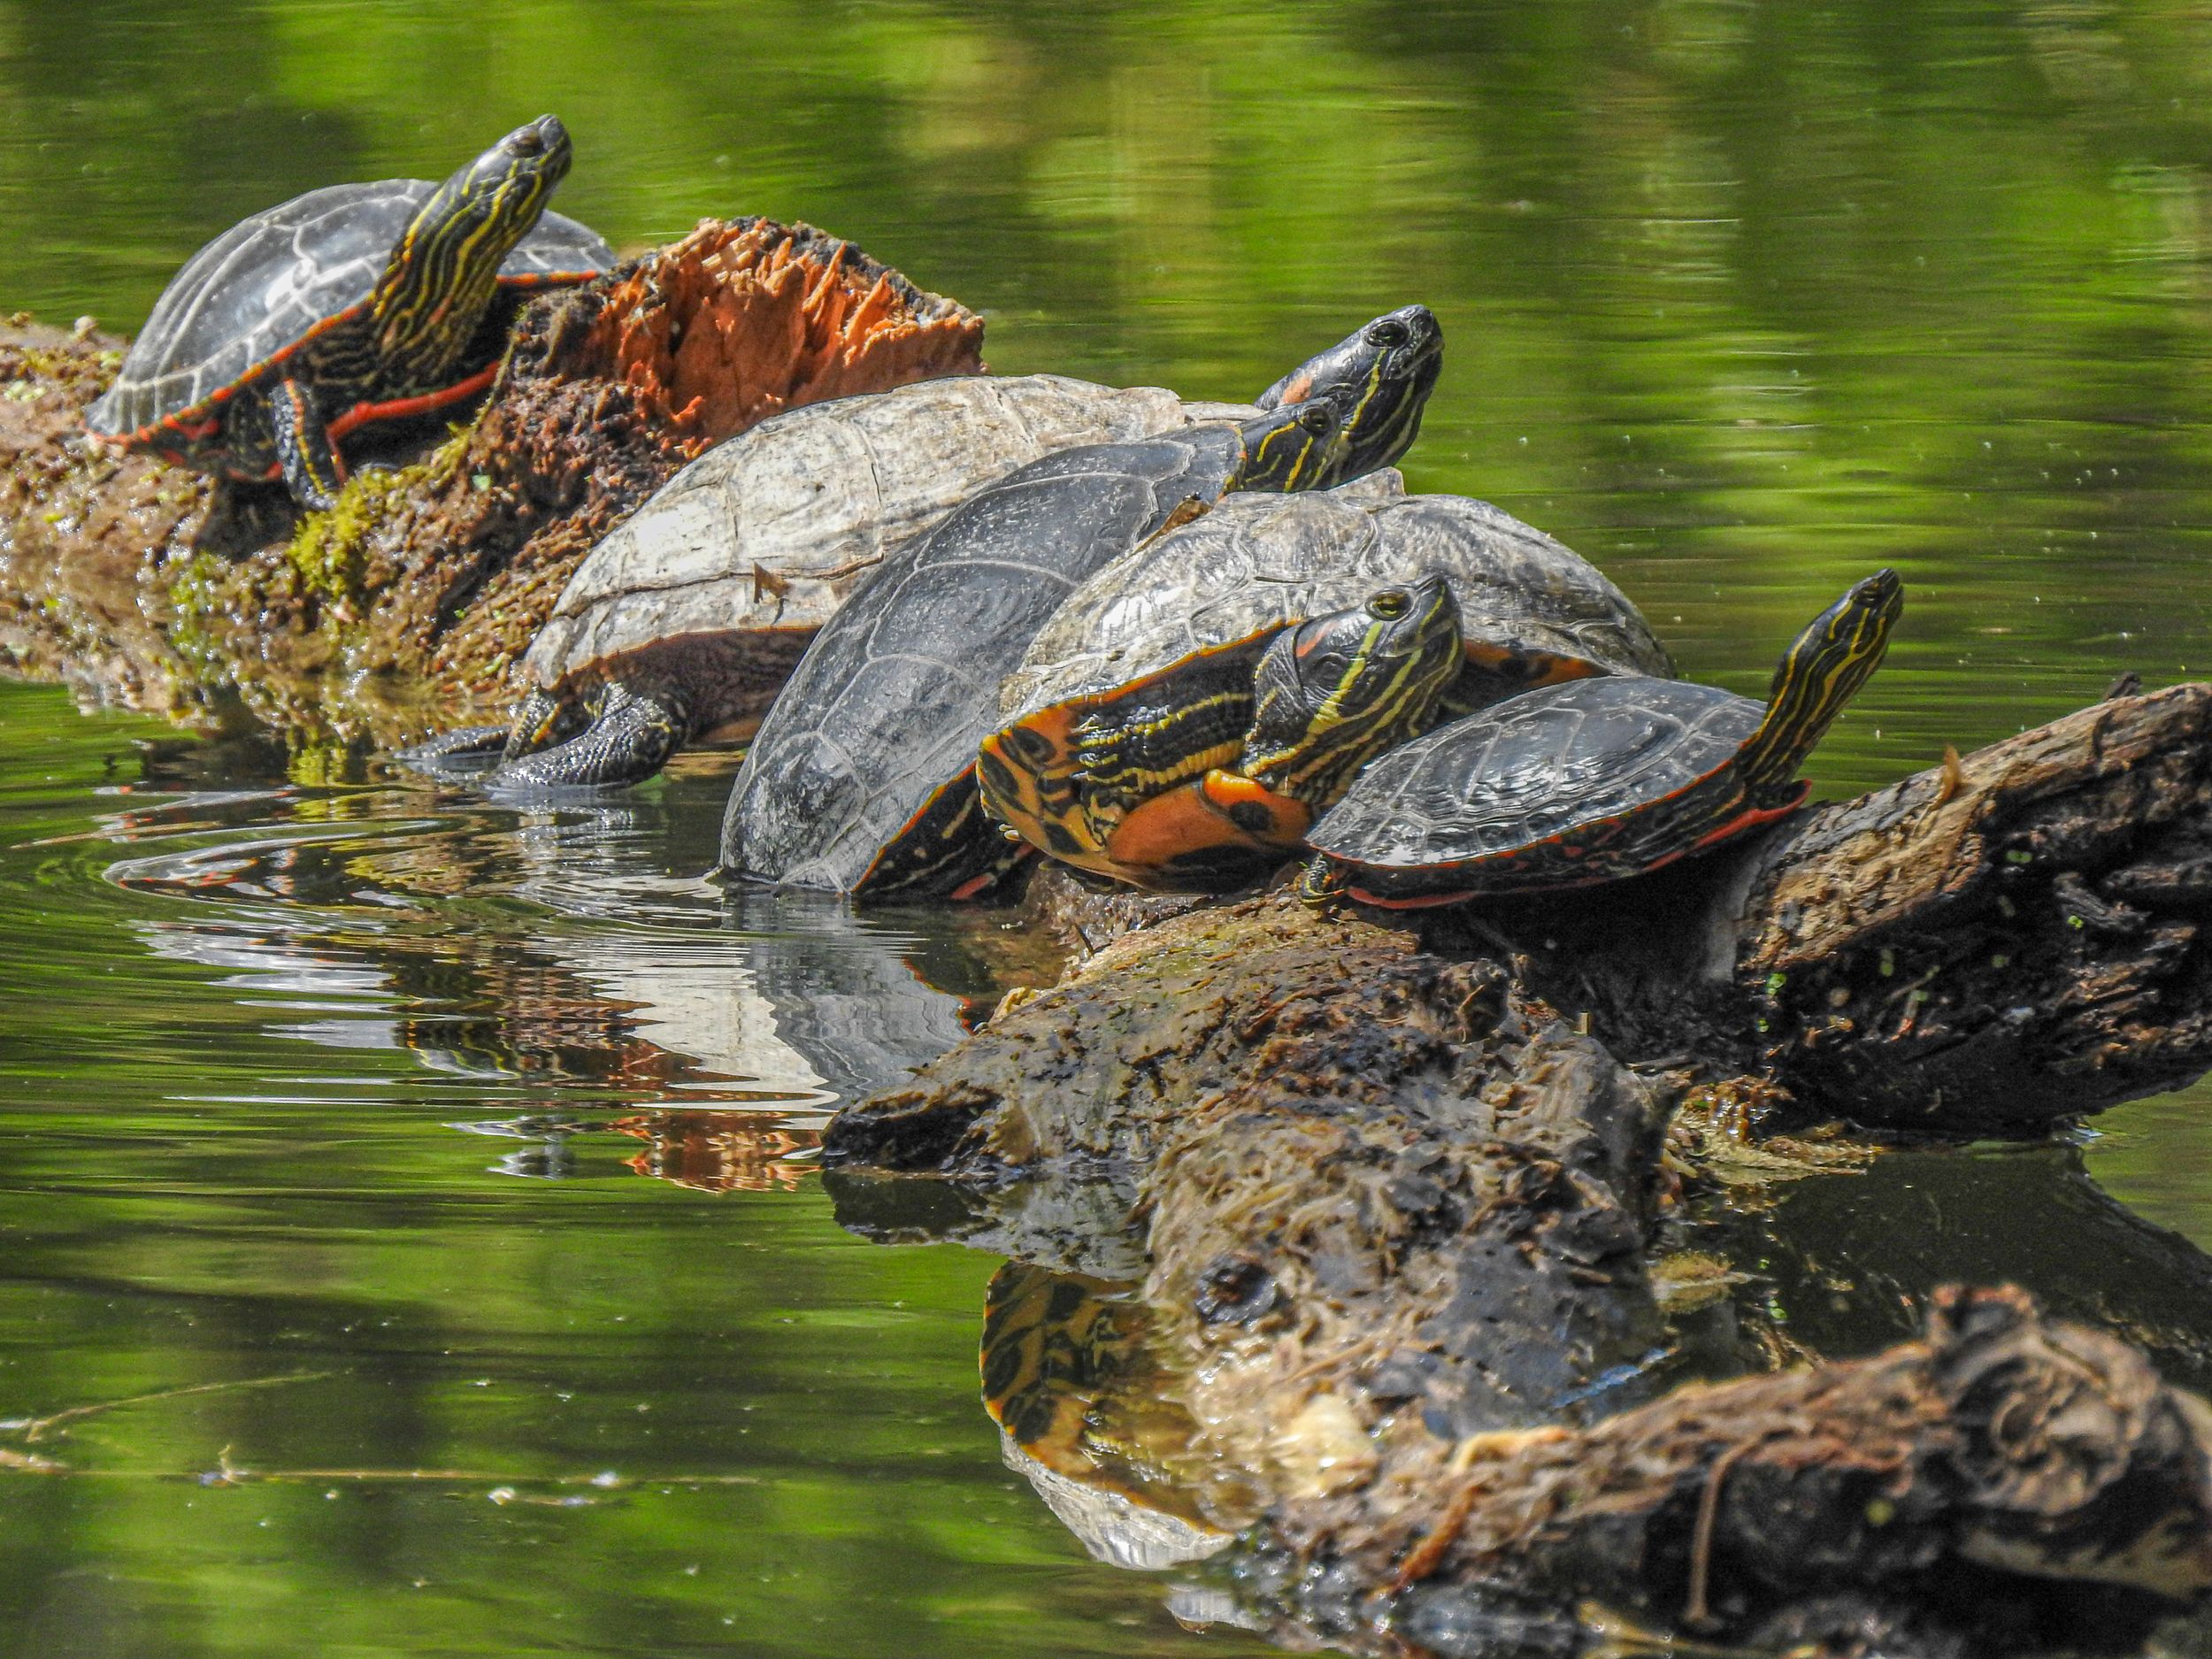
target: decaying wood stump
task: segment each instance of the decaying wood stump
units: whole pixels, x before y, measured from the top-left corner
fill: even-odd
[[[480,415],[450,439],[441,425],[381,434],[397,472],[357,474],[332,511],[300,518],[281,490],[220,485],[153,460],[88,445],[78,428],[81,410],[111,380],[119,342],[10,324],[0,335],[0,663],[19,673],[71,682],[84,698],[203,721],[248,717],[298,738],[391,745],[439,728],[499,717],[513,690],[506,679],[584,552],[695,453],[771,414],[807,402],[980,368],[981,320],[820,231],[754,219],[713,222],[580,289],[538,297],[521,311],[510,354]]]

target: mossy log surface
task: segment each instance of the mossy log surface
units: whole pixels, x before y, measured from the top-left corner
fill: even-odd
[[[1308,909],[1283,892],[1194,908],[1087,898],[1061,880],[1032,893],[1031,913],[1100,949],[1058,986],[1010,1006],[910,1084],[839,1115],[825,1144],[843,1215],[882,1233],[909,1214],[1033,1261],[1137,1279],[1164,1375],[1198,1427],[1194,1457],[1255,1476],[1268,1501],[1234,1552],[1248,1599],[1333,1639],[1461,1652],[1583,1645],[1578,1598],[1722,1639],[1931,1653],[2136,1641],[2157,1612],[2212,1587],[2212,1417],[2115,1337],[2045,1317],[2017,1291],[1936,1293],[1924,1335],[1869,1358],[1716,1382],[1744,1356],[1703,1351],[1655,1285],[1651,1247],[1681,1173],[1659,1148],[1684,1102],[1751,1101],[1776,1123],[1837,1112],[1941,1133],[2038,1129],[2203,1071],[2207,987],[2200,945],[2212,689],[2188,686],[2104,703],[1868,796],[1807,812],[1756,841],[1637,883],[1549,904],[1406,917]],[[971,1197],[918,1209],[888,1171],[952,1175]]]
[[[0,330],[0,666],[71,684],[88,703],[127,705],[200,724],[257,721],[296,741],[394,745],[442,728],[502,717],[515,690],[508,677],[575,566],[602,535],[702,449],[787,407],[980,368],[981,320],[821,231],[751,219],[704,222],[689,236],[574,291],[539,297],[520,310],[508,356],[483,406],[464,430],[434,424],[380,432],[356,458],[385,458],[399,470],[357,472],[331,512],[300,516],[280,488],[227,484],[85,440],[80,418],[120,364],[120,342],[90,331],[65,335],[19,319]]]

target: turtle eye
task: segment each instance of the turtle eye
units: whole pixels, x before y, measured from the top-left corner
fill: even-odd
[[[512,149],[519,155],[527,156],[538,154],[543,149],[543,141],[535,127],[526,127],[517,133],[512,141]]]
[[[1409,338],[1409,331],[1403,323],[1394,319],[1386,319],[1371,325],[1366,333],[1369,343],[1382,349],[1393,349],[1406,343]]]
[[[1296,419],[1297,425],[1308,434],[1317,436],[1325,434],[1333,424],[1332,412],[1325,403],[1307,403],[1300,406],[1300,411]]]
[[[1402,588],[1380,591],[1371,598],[1368,607],[1371,614],[1381,620],[1394,620],[1406,615],[1410,606],[1410,595]]]

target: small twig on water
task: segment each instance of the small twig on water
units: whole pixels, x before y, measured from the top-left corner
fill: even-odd
[[[132,1405],[204,1394],[263,1387],[326,1378],[335,1373],[327,1371],[287,1374],[280,1376],[208,1383],[153,1392],[115,1400],[77,1406],[45,1417],[22,1419],[6,1426],[20,1428],[25,1444],[38,1443],[50,1429],[66,1421]]]

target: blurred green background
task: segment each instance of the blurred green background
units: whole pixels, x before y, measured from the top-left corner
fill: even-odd
[[[1758,692],[1789,634],[1859,574],[1893,564],[1910,585],[1898,646],[1814,763],[1827,793],[1865,787],[2093,698],[2124,669],[2155,683],[2208,671],[2212,14],[2181,0],[1514,4],[664,3],[0,0],[0,308],[134,328],[182,259],[242,214],[321,183],[445,173],[510,126],[550,109],[575,132],[578,162],[557,204],[632,247],[739,211],[813,220],[987,313],[993,366],[1171,383],[1189,396],[1248,396],[1369,314],[1417,298],[1444,320],[1448,365],[1409,478],[1494,500],[1593,557],[1641,603],[1691,674]],[[1093,1566],[998,1458],[974,1397],[973,1344],[990,1258],[949,1247],[885,1249],[840,1234],[804,1164],[733,1192],[643,1179],[625,1113],[815,1101],[949,1028],[956,1002],[902,977],[914,960],[947,992],[988,996],[1001,941],[727,913],[693,878],[709,863],[728,759],[708,757],[609,813],[518,815],[387,787],[310,789],[255,755],[148,753],[149,725],[81,719],[59,693],[0,688],[0,1419],[208,1383],[316,1373],[262,1390],[181,1395],[84,1418],[38,1445],[82,1478],[0,1477],[0,1654],[1233,1653],[1252,1638],[1184,1633],[1156,1584]],[[2212,1242],[2212,1142],[2199,1092],[2102,1118],[2087,1167],[2148,1217]],[[342,1473],[280,1485],[200,1485],[227,1454],[235,1466]]]

